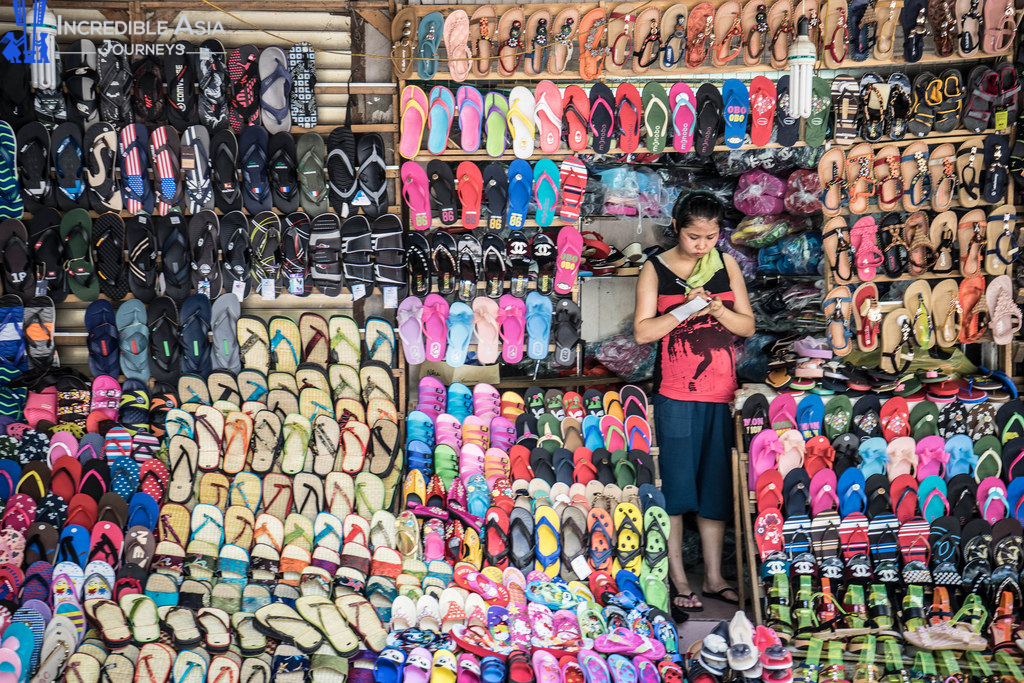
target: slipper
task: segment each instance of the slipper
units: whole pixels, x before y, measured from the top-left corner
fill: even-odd
[[[469,15],[463,10],[456,10],[448,15],[444,20],[443,35],[449,73],[453,80],[457,82],[464,82],[470,73],[472,53],[469,47]]]
[[[690,151],[693,145],[694,126],[696,122],[696,114],[695,95],[690,87],[684,83],[677,83],[672,86],[669,97],[672,112],[673,146],[676,151],[684,153]]]
[[[590,117],[590,99],[580,86],[568,86],[562,96],[562,125],[566,142],[570,150],[578,152],[585,150],[587,146],[588,132]]]
[[[582,256],[583,244],[583,238],[575,227],[569,225],[559,229],[557,248],[558,256],[556,264],[553,289],[556,294],[563,296],[570,294],[575,286]]]
[[[526,305],[526,330],[528,334],[528,356],[535,360],[542,360],[547,357],[548,353],[553,307],[550,299],[536,292],[532,292],[527,296]]]
[[[419,86],[409,85],[402,92],[399,151],[402,157],[409,159],[413,158],[419,153],[422,137],[428,121],[428,106],[427,95]]]
[[[723,85],[722,95],[724,100],[725,128],[724,132],[726,145],[732,149],[736,149],[743,145],[745,138],[750,99],[745,85],[737,79],[727,79]]]
[[[227,58],[227,72],[230,79],[228,109],[228,119],[231,130],[238,135],[247,127],[255,126],[260,119],[260,87],[261,83],[259,75],[260,52],[254,45],[245,45],[231,50]]]
[[[750,127],[751,143],[758,146],[765,146],[770,142],[776,106],[776,85],[762,75],[754,78],[751,83],[750,94]],[[748,2],[747,7],[753,6],[754,2]]]
[[[533,198],[536,205],[536,219],[539,226],[544,227],[550,226],[554,220],[558,201],[559,189],[558,185],[559,173],[557,165],[549,159],[542,159],[534,166]],[[511,215],[509,223],[512,227]]]
[[[670,113],[670,97],[661,84],[651,80],[643,87],[643,105],[646,140],[645,145],[651,153],[657,154],[663,151],[666,143]]]
[[[593,137],[592,145],[596,154],[605,154],[609,151],[614,133],[615,115],[614,110],[615,98],[611,90],[606,84],[596,83],[591,87],[589,94],[589,129]]]
[[[432,223],[429,195],[429,183],[426,172],[420,164],[412,161],[407,161],[401,166],[402,184],[402,193],[412,217],[412,227],[417,230],[426,230],[430,228]]]
[[[575,367],[577,354],[577,347],[581,338],[580,333],[580,327],[581,321],[579,308],[576,303],[568,299],[560,299],[556,305],[557,309],[554,314],[554,320],[555,364],[561,367]]]
[[[120,161],[122,199],[125,210],[135,214],[142,212],[152,213],[155,207],[155,201],[148,176],[149,163],[148,150],[150,146],[148,130],[141,123],[124,126],[120,131],[118,152]]]
[[[533,182],[533,171],[528,162],[522,159],[517,159],[508,166],[508,201],[506,222],[510,229],[517,230],[524,226],[532,194]]]
[[[33,121],[22,126],[18,129],[16,137],[16,152],[12,157],[17,161],[17,177],[21,186],[24,209],[34,212],[47,203],[52,187],[50,175],[50,159],[49,150],[51,142],[50,133],[43,124]],[[85,174],[88,182],[92,166],[91,145]],[[116,155],[116,137],[114,151]],[[97,127],[93,126],[90,131]]]
[[[315,52],[311,44],[305,41],[301,41],[288,48],[288,70],[291,76],[290,113],[293,124],[305,128],[314,128],[318,122],[318,112],[314,89],[316,84],[316,67]]]
[[[986,2],[984,12],[984,31],[981,42],[981,51],[986,54],[998,54],[1006,51],[1012,45],[1016,30],[1016,19],[1013,5],[1002,0],[995,2]]]
[[[579,71],[580,77],[586,81],[592,81],[598,79],[602,73],[606,51],[599,48],[609,20],[604,8],[595,8],[590,10],[580,19],[576,33],[578,37]]]
[[[241,168],[241,190],[242,202],[247,212],[252,215],[265,211],[269,211],[274,207],[270,184],[270,178],[267,167],[269,138],[266,129],[260,126],[248,126],[242,133],[238,141],[240,156],[239,161]]]
[[[513,152],[518,159],[529,159],[534,154],[534,140],[536,136],[536,128],[534,123],[535,113],[535,102],[533,93],[527,88],[518,85],[510,91],[508,102],[508,111],[506,115],[509,133],[511,138]]]
[[[483,97],[479,90],[472,86],[461,86],[456,93],[456,102],[458,113],[461,147],[464,152],[471,153],[477,152],[481,145],[481,135],[483,119]]]
[[[832,107],[831,90],[831,83],[823,78],[813,77],[812,82],[812,92],[810,116],[806,118],[804,133],[804,141],[810,146],[820,146],[824,144],[829,127],[830,112]]]
[[[524,350],[524,338],[526,327],[526,318],[527,308],[525,303],[522,299],[509,295],[503,295],[499,302],[499,311],[497,319],[500,331],[499,335],[502,341],[502,358],[509,363],[518,363],[522,358]]]
[[[709,83],[704,83],[698,89],[696,97],[697,118],[694,135],[694,147],[700,156],[707,158],[712,154],[723,126],[723,102],[722,95],[716,87]],[[696,8],[691,14],[691,20],[697,10]]]
[[[551,81],[546,80],[538,83],[535,90],[535,98],[534,117],[539,135],[539,146],[542,152],[549,154],[558,151],[562,132],[562,96],[558,86]]]
[[[445,362],[452,367],[458,367],[465,364],[470,339],[472,335],[473,310],[466,304],[460,301],[451,304],[447,319],[447,348],[445,354]]]
[[[220,244],[217,216],[211,211],[202,211],[191,218],[188,227],[192,264],[191,281],[194,288],[209,298],[218,296],[222,289],[222,275],[220,265],[217,261]]]
[[[638,149],[643,121],[641,114],[641,108],[643,104],[641,95],[634,85],[625,82],[619,84],[616,89],[616,112],[619,150],[626,153],[633,153]]]
[[[436,86],[430,90],[429,107],[427,111],[428,129],[427,149],[432,154],[442,154],[446,148],[451,128],[455,115],[455,97],[449,89],[442,86]]]
[[[569,157],[562,162],[561,169],[561,183],[563,203],[559,211],[561,218],[568,223],[576,223],[579,219],[580,212],[587,184],[587,168],[578,157]]]
[[[485,145],[488,156],[498,158],[505,154],[508,135],[507,129],[509,108],[508,100],[501,94],[494,92],[488,92],[484,99],[484,118],[483,127],[486,138]]]
[[[327,140],[328,153],[326,161],[330,205],[340,217],[345,218],[355,211],[354,203],[358,193],[356,144],[355,137],[349,126],[339,126],[332,130]],[[273,152],[275,135],[269,143],[269,149]],[[274,164],[272,159],[267,169],[273,171]],[[290,163],[295,167],[295,162],[293,158]],[[294,210],[299,207],[295,206],[287,209]],[[279,208],[283,213],[287,210]],[[275,184],[271,183],[272,189]]]

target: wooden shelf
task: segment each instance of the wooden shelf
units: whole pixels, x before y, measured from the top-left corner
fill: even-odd
[[[621,383],[625,384],[627,381],[613,375],[595,376],[572,375],[574,376],[543,377],[534,379],[517,377],[502,378],[497,386],[504,389],[527,388],[534,386],[543,388],[552,387],[560,388],[565,387]]]

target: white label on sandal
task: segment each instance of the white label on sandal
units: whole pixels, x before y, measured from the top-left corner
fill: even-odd
[[[371,203],[364,192],[362,190],[358,190],[351,203],[354,206],[369,206]]]
[[[395,309],[398,305],[398,287],[383,287],[383,305],[385,309]]]
[[[358,284],[354,284],[351,286],[353,301],[357,301],[361,299],[366,296],[366,288],[365,284],[360,283]]]
[[[35,288],[35,296],[39,297],[47,295],[48,286],[46,278],[37,280]]]
[[[275,282],[274,278],[263,278],[261,282],[261,295],[264,300],[272,300],[276,299]]]
[[[573,570],[581,581],[586,581],[588,576],[592,573],[592,571],[587,561],[583,555],[579,555],[572,560],[570,564]]]
[[[289,293],[295,295],[302,295],[304,292],[304,276],[300,274],[292,274],[289,279]]]
[[[197,285],[197,292],[206,296],[209,298],[210,296],[210,284],[209,280],[200,280]]]
[[[232,286],[232,292],[240,302],[244,302],[245,298],[246,283],[237,279]]]

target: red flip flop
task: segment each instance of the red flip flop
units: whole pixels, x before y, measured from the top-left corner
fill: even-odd
[[[474,230],[479,226],[483,184],[481,171],[475,163],[468,161],[463,161],[457,168],[456,174],[457,180],[457,190],[458,198],[462,208],[462,227],[467,230]]]
[[[757,76],[751,81],[750,92],[750,109],[751,127],[750,132],[752,144],[762,146],[770,142],[774,122],[777,96],[775,84],[764,76]]]
[[[901,474],[893,479],[890,485],[890,498],[893,504],[893,509],[897,518],[902,524],[915,517],[918,505],[918,492],[919,482],[912,474]]]
[[[641,110],[642,106],[642,96],[635,86],[630,83],[620,83],[616,90],[616,115],[619,135],[618,140],[618,146],[623,153],[633,153],[638,149],[642,124]]]
[[[869,546],[868,526],[869,522],[863,513],[851,512],[841,522],[839,530],[840,540],[843,551],[843,557],[847,560],[860,553],[867,553]]]
[[[908,563],[912,561],[920,561],[927,564],[929,560],[930,550],[929,540],[930,526],[923,518],[914,518],[902,524],[898,533],[898,543],[904,563]]]
[[[882,434],[886,441],[891,442],[898,437],[910,436],[909,409],[907,402],[903,397],[896,396],[886,401],[880,412],[880,420],[882,427]]]
[[[765,560],[772,552],[783,550],[783,539],[782,530],[783,522],[781,513],[778,508],[770,508],[761,512],[756,519],[754,531],[761,560]]]
[[[584,150],[587,146],[590,115],[590,99],[580,86],[570,85],[564,92],[562,102],[562,117],[566,127],[567,135],[567,143],[570,149],[577,152]]]
[[[557,252],[556,269],[554,281],[554,290],[557,295],[569,295],[576,283],[578,273],[580,266],[584,244],[583,239],[578,230],[573,225],[566,225],[559,230],[557,241]]]
[[[564,160],[561,166],[561,181],[563,204],[560,210],[560,215],[565,222],[574,223],[578,220],[587,182],[587,168],[578,157],[571,157]]]

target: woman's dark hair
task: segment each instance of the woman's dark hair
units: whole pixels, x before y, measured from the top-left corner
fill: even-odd
[[[711,192],[697,190],[680,195],[673,208],[673,216],[675,229],[677,233],[695,220],[709,220],[721,225],[724,219],[724,207],[721,201]]]

